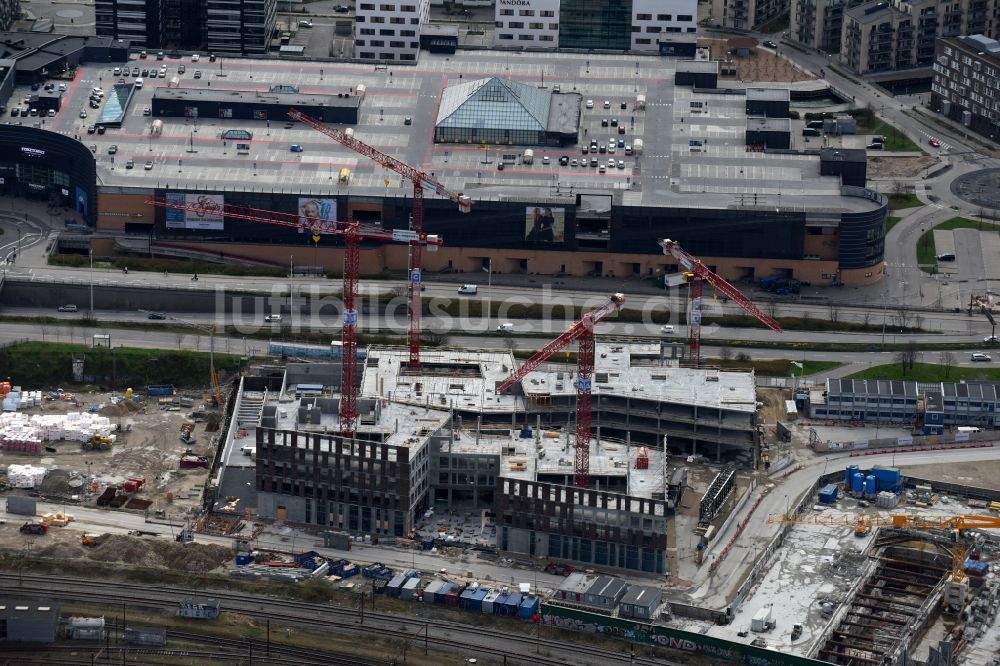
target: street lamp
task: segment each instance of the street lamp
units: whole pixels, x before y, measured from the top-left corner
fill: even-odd
[[[90,316],[93,320],[94,314],[93,280],[93,248],[88,249],[90,263],[89,278]]]
[[[492,309],[492,258],[488,258],[488,278],[487,301],[487,331],[488,331],[491,323]]]

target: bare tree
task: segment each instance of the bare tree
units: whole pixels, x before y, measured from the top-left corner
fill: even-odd
[[[183,332],[177,332],[176,335],[177,346],[178,350],[181,350],[185,336]]]
[[[828,308],[829,320],[834,323],[838,322],[840,313],[840,309],[838,305],[833,302],[829,302]]]
[[[904,182],[900,180],[895,180],[892,186],[892,195],[894,198],[901,199],[905,197],[908,193],[908,186]]]
[[[864,309],[862,316],[862,320],[865,327],[869,327],[871,318],[871,313],[868,309]]]
[[[732,350],[728,347],[722,347],[719,352],[719,358],[724,361],[729,361],[732,357]]]
[[[910,319],[910,313],[905,306],[899,306],[895,311],[894,317],[899,328],[904,330],[908,326]]]
[[[956,364],[956,358],[954,353],[950,351],[946,351],[941,354],[941,364],[944,370],[944,375],[946,379],[950,377],[952,371]]]
[[[898,352],[896,356],[896,360],[899,364],[903,372],[903,375],[906,376],[907,372],[913,369],[920,356],[920,352],[916,341],[908,341],[903,349]]]

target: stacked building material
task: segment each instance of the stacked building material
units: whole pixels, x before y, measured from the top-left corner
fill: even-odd
[[[46,473],[46,469],[42,467],[27,465],[15,465],[8,466],[8,483],[12,486],[18,488],[33,488],[40,485]]]
[[[15,412],[0,413],[0,448],[16,451],[26,451],[38,453],[42,442],[65,440],[85,442],[95,435],[114,438],[112,422],[107,417],[88,413],[73,413],[57,415],[27,415]]]

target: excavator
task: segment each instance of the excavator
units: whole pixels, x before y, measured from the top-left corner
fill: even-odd
[[[769,516],[768,523],[843,526],[853,526],[857,537],[867,536],[874,527],[889,527],[918,530],[944,530],[952,534],[952,561],[944,595],[944,606],[960,610],[964,607],[969,592],[969,580],[964,571],[966,544],[962,541],[967,530],[1000,528],[1000,517],[970,514],[945,516],[881,513],[824,513],[813,514],[778,514]]]

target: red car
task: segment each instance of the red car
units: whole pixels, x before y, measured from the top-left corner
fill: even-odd
[[[933,137],[932,137],[928,139],[928,144],[933,147],[938,148],[942,145],[941,144],[939,140]]]

